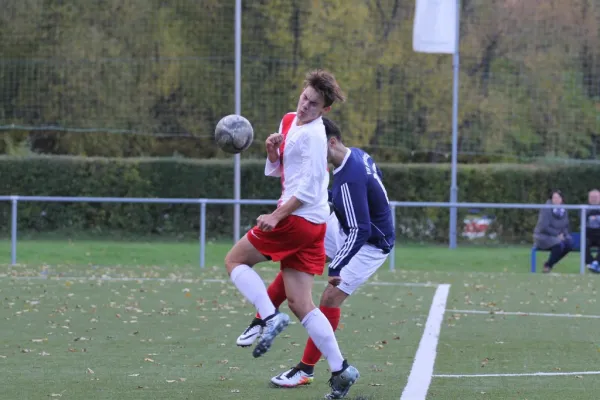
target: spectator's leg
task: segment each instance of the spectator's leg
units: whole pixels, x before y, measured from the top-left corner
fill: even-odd
[[[551,247],[550,251],[550,255],[545,267],[546,272],[549,272],[554,266],[556,264],[567,254],[570,252],[570,247],[566,246],[564,242]]]
[[[593,244],[592,239],[591,241],[589,237],[587,238],[586,239],[586,251],[585,262],[588,266],[589,265],[594,261],[594,258],[592,252],[592,248]]]
[[[600,263],[600,240],[598,239],[594,239],[596,240],[590,241],[592,247],[593,245],[595,253],[595,258],[594,256],[593,258],[592,253],[590,250],[590,257],[591,255],[592,257],[592,261],[598,261],[596,262]]]

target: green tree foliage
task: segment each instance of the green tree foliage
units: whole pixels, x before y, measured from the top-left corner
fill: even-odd
[[[109,156],[151,156],[224,157],[213,145],[210,138],[217,120],[234,111],[234,0],[78,0],[63,2],[44,0],[5,1],[0,19],[0,124],[11,138],[0,142],[0,153],[23,145],[42,153]],[[347,103],[335,106],[331,116],[340,123],[349,144],[368,148],[390,161],[445,161],[451,145],[452,59],[449,55],[419,54],[412,50],[414,3],[394,0],[256,0],[243,2],[242,112],[253,122],[258,139],[247,154],[261,154],[263,139],[277,128],[281,115],[294,109],[305,72],[318,66],[333,71],[349,97]],[[463,0],[461,12],[461,62],[459,107],[460,151],[466,161],[469,154],[525,159],[532,157],[595,158],[599,149],[600,59],[600,5],[595,0],[549,0],[545,2],[505,0]],[[24,135],[7,129],[12,125],[37,128]]]

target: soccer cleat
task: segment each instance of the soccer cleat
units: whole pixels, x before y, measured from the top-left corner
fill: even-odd
[[[252,345],[262,332],[264,328],[265,324],[262,320],[258,318],[254,318],[254,319],[251,323],[237,339],[236,342],[237,346],[244,347],[248,347]]]
[[[257,344],[253,351],[253,356],[256,358],[260,357],[268,351],[277,335],[281,333],[290,323],[290,319],[287,314],[276,311],[274,314],[264,319],[265,326],[260,336]]]
[[[350,389],[353,384],[357,381],[360,376],[359,371],[354,367],[348,364],[346,360],[344,360],[342,368],[340,372],[333,374],[329,381],[329,384],[331,388],[331,392],[325,395],[325,399],[340,399],[344,398]]]
[[[314,374],[309,374],[296,367],[294,367],[272,378],[271,379],[271,383],[275,386],[285,388],[292,388],[304,385],[308,385],[312,383],[314,379]]]
[[[588,269],[592,272],[596,273],[600,273],[600,266],[598,262],[597,261],[593,261],[591,265],[588,265]]]

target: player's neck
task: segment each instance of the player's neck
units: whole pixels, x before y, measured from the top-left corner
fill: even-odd
[[[335,168],[337,168],[341,166],[346,155],[349,150],[345,145],[339,144],[336,148],[332,150],[332,153],[331,162]]]

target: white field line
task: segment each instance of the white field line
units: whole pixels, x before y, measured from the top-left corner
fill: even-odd
[[[516,373],[494,374],[441,374],[433,375],[433,377],[438,378],[477,378],[500,377],[539,377],[562,376],[572,376],[595,375],[600,375],[600,371],[583,371],[581,372],[546,372],[524,373]]]
[[[126,282],[162,282],[185,283],[222,283],[220,284],[230,283],[229,279],[209,279],[197,278],[193,279],[187,278],[168,278],[146,277],[122,277],[100,276],[21,276],[1,275],[0,279],[29,280],[67,281],[103,281]],[[411,287],[438,287],[438,283],[399,282],[375,281],[365,283],[366,285],[373,286]],[[315,283],[327,284],[327,281],[318,281]]]
[[[571,314],[551,313],[524,312],[517,312],[497,311],[475,310],[468,310],[448,309],[445,311],[450,313],[467,314],[495,315],[531,316],[552,317],[576,318],[600,319],[600,315]]]
[[[450,284],[440,284],[435,293],[426,323],[424,332],[419,344],[407,384],[402,393],[400,400],[425,400],[432,379],[439,337],[440,332],[450,288]]]

